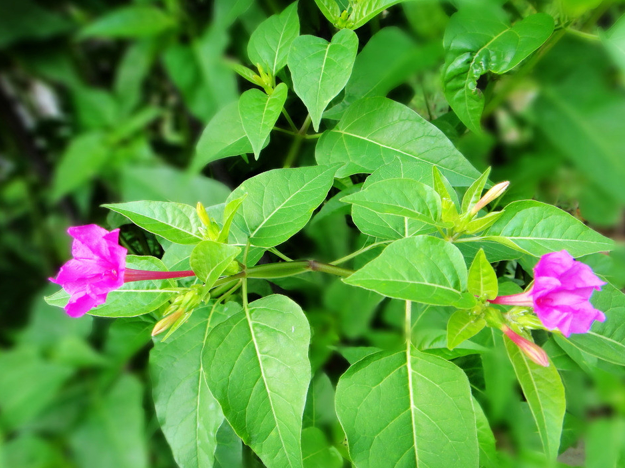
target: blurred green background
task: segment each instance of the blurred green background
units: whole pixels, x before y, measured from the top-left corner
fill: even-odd
[[[152,321],[146,318],[112,320],[84,317],[76,321],[44,303],[42,297],[56,290],[46,281],[70,255],[67,226],[91,223],[122,228],[122,243],[138,255],[162,255],[155,238],[99,208],[102,203],[152,199],[211,205],[223,202],[232,188],[251,175],[283,164],[291,145],[291,137],[276,132],[259,162],[242,156],[218,161],[200,171],[191,169],[202,130],[218,110],[252,86],[235,75],[225,58],[247,65],[246,44],[258,24],[290,3],[282,0],[138,0],[133,2],[93,0],[0,0],[0,465],[10,468],[91,467],[174,467],[173,459],[154,414],[147,367]],[[513,182],[502,203],[532,197],[558,205],[618,241],[625,239],[625,23],[623,2],[610,0],[494,1],[513,16],[533,5],[560,20],[559,36],[511,74],[490,80],[486,87],[485,136],[468,133],[447,105],[441,89],[442,39],[449,15],[471,1],[420,0],[394,6],[357,32],[364,52],[355,65],[360,80],[347,86],[353,100],[375,80],[381,93],[406,104],[443,130],[480,171],[493,165],[492,180]],[[560,459],[573,467],[585,464],[590,468],[616,467],[625,456],[625,371],[609,364],[575,362],[563,354],[559,355],[569,403]],[[326,325],[327,316],[316,312],[309,317],[314,327],[338,327],[322,334],[317,346],[327,355],[338,342],[375,345],[386,337],[383,324],[393,312],[362,299],[357,308],[368,317],[365,321],[349,311],[360,298],[346,297],[340,285],[324,289],[323,306],[339,317],[336,324]],[[506,407],[514,384],[508,367],[492,358],[502,388],[490,398],[489,418],[502,448],[509,451],[513,466],[541,466],[530,454],[537,435],[527,414]],[[323,258],[346,253],[351,238],[346,225],[320,222],[310,228],[290,252]],[[620,287],[625,287],[625,251],[622,246],[609,256],[597,255],[585,260]],[[333,31],[312,0],[300,0],[299,10],[303,33],[329,38]],[[314,141],[306,141],[300,149],[298,165],[313,164]],[[307,114],[301,103],[289,102],[289,112],[300,124]],[[470,355],[461,363],[467,371],[472,367]],[[366,45],[379,30],[382,36]],[[308,297],[300,297],[306,311]]]

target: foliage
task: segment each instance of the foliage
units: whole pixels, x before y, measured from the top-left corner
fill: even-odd
[[[0,5],[1,110],[0,168],[3,209],[0,218],[1,317],[0,344],[0,463],[12,467],[387,467],[512,467],[579,466],[575,453],[582,451],[588,468],[618,466],[625,462],[625,333],[625,251],[622,247],[625,163],[622,125],[625,109],[622,4],[608,1],[527,1],[270,0],[51,2],[30,0]],[[89,223],[121,229],[121,244],[128,249],[127,268],[158,272],[193,270],[195,278],[128,281],[82,319],[69,319],[61,310],[70,295],[45,284],[69,253],[67,226]],[[534,266],[541,255],[565,249],[609,282],[591,301],[608,319],[570,338],[543,328],[528,308],[507,308],[487,302],[531,287]],[[538,366],[501,332],[505,326],[548,354],[549,367]],[[495,183],[510,180],[509,190]]]

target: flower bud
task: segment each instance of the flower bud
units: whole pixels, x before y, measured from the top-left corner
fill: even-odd
[[[152,331],[151,336],[155,336],[163,332],[169,328],[185,313],[180,309],[175,312],[169,315],[157,322]]]
[[[483,208],[490,203],[501,196],[507,189],[510,184],[509,180],[497,184],[490,189],[478,202],[472,209],[470,213],[474,216],[476,214]]]
[[[501,329],[504,334],[517,345],[526,356],[535,363],[544,367],[549,367],[549,360],[545,351],[540,347],[534,343],[519,335],[507,326],[503,325]]]

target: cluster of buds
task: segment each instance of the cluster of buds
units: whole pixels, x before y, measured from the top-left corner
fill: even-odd
[[[164,339],[166,339],[181,326],[186,322],[193,312],[193,310],[199,306],[203,299],[202,285],[194,285],[186,291],[178,295],[170,304],[163,313],[163,317],[154,327],[152,331],[152,336],[155,336],[167,330],[169,330]]]

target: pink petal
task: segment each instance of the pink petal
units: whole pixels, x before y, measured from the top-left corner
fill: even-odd
[[[83,316],[87,312],[98,305],[102,304],[106,301],[106,296],[102,297],[99,296],[95,297],[85,294],[83,295],[75,295],[71,297],[69,302],[65,307],[66,312],[70,316],[76,318]]]
[[[579,261],[575,261],[572,267],[567,271],[561,275],[560,280],[567,289],[582,288],[593,288],[598,290],[606,283],[595,275],[591,267]]]
[[[543,255],[535,267],[534,270],[535,277],[547,276],[556,277],[570,269],[575,259],[565,250],[562,251],[550,253]]]

